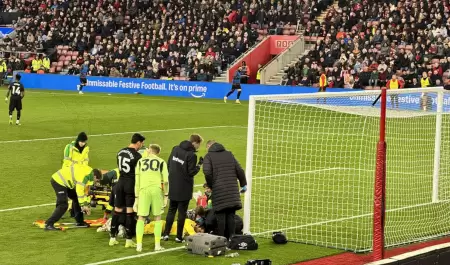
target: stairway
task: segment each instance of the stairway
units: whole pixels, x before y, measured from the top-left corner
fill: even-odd
[[[338,3],[338,1],[334,1],[332,5],[331,5],[323,12],[318,16],[315,18],[321,23],[323,23],[325,19],[326,15],[330,9],[331,10],[333,7],[336,11],[339,8]]]
[[[212,81],[215,82],[222,82],[227,83],[228,81],[227,75],[227,71],[228,69],[224,71]]]
[[[307,55],[310,50],[314,48],[314,44],[309,43],[305,43],[305,49],[304,53],[300,55],[295,59],[293,60],[276,74],[270,78],[268,82],[265,84],[270,85],[280,85],[283,77],[285,75],[285,71],[290,67],[296,64],[303,56]],[[337,9],[338,7],[338,1],[333,1],[335,2],[331,5],[316,18],[321,24],[324,20],[328,11],[333,8]]]
[[[283,77],[285,75],[285,71],[289,69],[289,67],[293,66],[294,65],[299,61],[301,57],[307,54],[308,54],[311,45],[310,44],[308,45],[305,44],[305,50],[304,54],[299,55],[298,57],[293,60],[283,68],[276,74],[270,78],[268,82],[266,82],[266,85],[280,85]]]

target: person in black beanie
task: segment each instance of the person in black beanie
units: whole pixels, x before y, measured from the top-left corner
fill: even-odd
[[[78,134],[76,139],[70,143],[65,146],[64,152],[64,156],[62,168],[67,167],[75,166],[75,167],[88,166],[89,159],[88,155],[89,151],[89,147],[87,146],[87,142],[88,138],[86,132],[82,132]],[[69,210],[71,217],[74,217],[74,211],[72,206],[72,202],[73,201],[69,200]],[[86,171],[88,168],[86,167]]]
[[[87,142],[88,138],[86,133],[84,132],[80,132],[82,133],[79,133],[75,141],[70,142],[72,143],[67,144],[64,150],[64,154],[63,167],[67,166],[78,165],[88,165],[89,159],[88,155],[89,153],[89,146],[87,146]]]

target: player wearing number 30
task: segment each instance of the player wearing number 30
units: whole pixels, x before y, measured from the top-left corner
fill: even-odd
[[[17,110],[17,114],[16,125],[20,125],[20,121],[22,106],[22,100],[24,96],[24,87],[22,83],[20,81],[21,77],[18,73],[15,77],[15,81],[9,85],[9,89],[6,95],[5,102],[7,102],[9,98],[10,93],[11,95],[9,107],[9,124],[12,124],[12,115],[14,110]]]
[[[167,165],[163,159],[158,156],[161,150],[160,146],[152,143],[147,150],[148,154],[145,158],[141,158],[138,162],[135,170],[136,174],[135,189],[136,198],[135,200],[134,211],[137,212],[138,218],[136,229],[136,236],[137,246],[136,250],[141,253],[142,249],[142,240],[144,232],[144,225],[145,218],[149,215],[150,207],[155,218],[154,234],[155,236],[155,251],[164,250],[160,245],[162,229],[161,216],[161,210],[163,206],[163,195],[168,189],[168,172]],[[163,182],[163,187],[160,186]]]

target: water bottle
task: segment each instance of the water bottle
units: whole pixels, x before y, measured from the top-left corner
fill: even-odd
[[[239,253],[235,252],[236,253],[231,253],[224,256],[226,257],[233,258],[234,257],[238,257],[239,255]]]

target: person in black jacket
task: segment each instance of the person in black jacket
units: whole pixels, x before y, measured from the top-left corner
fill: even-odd
[[[201,136],[197,134],[190,135],[190,140],[181,142],[179,146],[174,146],[167,162],[169,174],[169,195],[170,202],[167,216],[165,229],[163,235],[163,240],[167,242],[174,221],[176,213],[178,209],[177,234],[175,241],[179,243],[183,242],[183,231],[187,210],[193,193],[194,177],[200,170],[203,160],[201,156],[197,165],[197,157],[196,153],[203,140]]]
[[[237,180],[239,180],[241,192],[245,192],[247,183],[244,171],[234,156],[230,151],[225,150],[224,146],[210,139],[207,143],[208,152],[204,159],[203,170],[207,184],[212,190],[212,209],[213,209],[217,219],[218,235],[223,236],[229,239],[234,234],[236,225],[235,220],[235,212],[243,207],[242,206]]]

